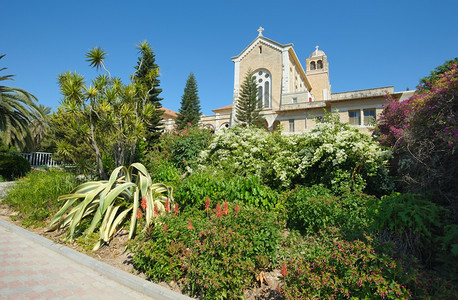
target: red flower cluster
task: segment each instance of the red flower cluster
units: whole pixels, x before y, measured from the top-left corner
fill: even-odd
[[[225,215],[229,215],[227,214],[229,213],[227,200],[223,203],[223,209],[222,213]]]
[[[141,219],[142,217],[142,213],[140,209],[137,209],[137,213],[136,217],[137,219]]]
[[[223,212],[222,212],[220,204],[218,203],[216,207],[216,217],[219,219],[221,219]]]
[[[236,214],[239,213],[240,209],[240,208],[238,204],[236,204],[234,210]]]
[[[286,264],[284,263],[282,266],[281,270],[281,274],[284,278],[285,277],[288,275],[288,272]]]
[[[210,207],[210,199],[207,195],[205,202],[205,210],[208,211],[209,211]]]
[[[189,219],[187,228],[190,230],[192,230],[194,228],[192,224],[191,225],[192,219]]]
[[[179,215],[179,210],[177,202],[174,207],[174,211],[175,215]]]
[[[170,202],[168,198],[167,199],[165,203],[165,211],[168,212],[170,211]]]
[[[141,206],[143,209],[144,210],[146,209],[147,205],[146,197],[142,197],[141,202]]]

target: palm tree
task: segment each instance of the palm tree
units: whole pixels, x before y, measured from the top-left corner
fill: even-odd
[[[42,115],[37,109],[35,101],[37,101],[36,97],[22,89],[0,85],[0,132],[3,143],[7,146],[15,146],[21,149],[25,146],[25,140],[29,131],[28,125],[33,118],[35,113]],[[13,75],[0,76],[0,82],[8,79],[12,80]],[[0,55],[0,59],[4,57],[6,55]],[[1,72],[7,68],[1,68]]]
[[[49,116],[53,110],[51,108],[41,104],[40,103],[33,115],[33,119],[31,120],[29,128],[30,128],[30,151],[36,151],[38,147],[40,147],[44,139],[49,126],[48,121]]]

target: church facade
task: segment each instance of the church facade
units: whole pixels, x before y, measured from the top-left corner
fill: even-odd
[[[231,57],[234,64],[234,75],[233,104],[213,110],[215,114],[210,116],[202,116],[201,125],[213,128],[216,131],[229,127],[237,123],[235,110],[240,88],[247,73],[250,72],[256,79],[260,104],[262,108],[261,113],[265,120],[265,128],[271,130],[281,129],[283,133],[299,133],[315,127],[317,121],[321,120],[324,115],[324,110],[338,113],[341,120],[359,128],[363,131],[369,130],[381,112],[386,101],[386,94],[390,95],[399,101],[409,98],[414,91],[395,92],[393,86],[376,88],[338,93],[332,93],[329,74],[329,64],[326,54],[317,47],[303,62],[297,57],[292,44],[280,44],[263,36],[263,29],[259,28],[257,37],[237,56]]]

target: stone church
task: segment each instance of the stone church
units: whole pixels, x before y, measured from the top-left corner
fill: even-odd
[[[234,64],[234,85],[233,104],[213,110],[215,114],[210,116],[202,116],[201,124],[217,131],[231,126],[237,122],[235,118],[235,109],[241,86],[248,71],[251,70],[256,80],[259,93],[259,99],[262,109],[261,113],[265,120],[265,127],[270,130],[275,130],[281,125],[282,133],[299,133],[308,129],[314,128],[315,124],[320,121],[324,114],[324,110],[338,113],[341,120],[359,128],[363,131],[367,131],[374,123],[381,112],[387,93],[400,101],[409,98],[414,91],[394,92],[394,86],[376,88],[338,93],[332,93],[329,72],[330,67],[326,54],[317,45],[313,52],[303,61],[297,57],[292,44],[281,44],[267,38],[263,35],[263,30],[261,26],[258,30],[258,36],[237,56],[231,57]],[[173,123],[173,119],[166,119],[166,127],[170,128]]]

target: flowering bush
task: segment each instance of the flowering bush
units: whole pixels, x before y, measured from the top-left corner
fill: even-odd
[[[173,280],[183,285],[184,290],[192,295],[208,299],[224,298],[237,299],[243,295],[243,290],[254,284],[255,277],[259,272],[272,266],[275,260],[279,238],[279,229],[274,214],[264,212],[258,209],[226,203],[217,203],[215,210],[209,202],[203,211],[192,209],[176,216],[162,218],[161,223],[152,228],[131,247],[134,254],[133,260],[135,268],[146,273],[148,277],[156,281],[165,280]]]
[[[206,151],[202,151],[200,158],[201,168],[205,170],[205,167],[210,165],[228,172],[241,175],[252,174],[262,178],[263,182],[268,184],[272,187],[287,187],[291,185],[292,178],[296,175],[294,168],[298,161],[293,152],[293,148],[284,146],[290,141],[294,143],[294,141],[282,136],[278,133],[272,134],[261,128],[236,126],[223,131],[218,132]]]
[[[207,150],[203,151],[200,158],[201,168],[211,165],[228,172],[240,174],[254,174],[261,177],[264,182],[274,188],[280,187],[289,188],[295,184],[312,185],[321,183],[335,191],[341,192],[348,189],[353,190],[363,190],[369,183],[377,182],[371,187],[376,187],[382,191],[389,190],[391,186],[387,176],[386,163],[391,154],[384,150],[367,135],[339,121],[337,116],[327,115],[325,123],[320,124],[314,129],[299,135],[282,135],[278,133],[270,133],[260,129],[249,127],[239,127],[231,128],[217,135]]]
[[[338,230],[331,228],[322,231],[318,234],[308,237],[297,252],[283,263],[282,278],[284,284],[281,289],[285,299],[348,298],[373,299],[377,298],[396,299],[409,299],[409,290],[398,279],[403,270],[399,264],[387,255],[375,252],[373,237],[367,235],[364,240],[348,241],[342,238]]]
[[[434,200],[441,205],[448,206],[454,213],[455,223],[458,219],[458,193],[456,181],[458,174],[456,151],[458,136],[458,118],[457,114],[458,108],[458,68],[456,64],[449,64],[446,69],[438,68],[442,70],[442,74],[434,74],[433,81],[425,81],[411,98],[401,103],[392,100],[384,109],[377,126],[376,134],[382,144],[392,147],[396,158],[396,169],[404,184],[403,189],[409,192],[426,194],[430,192],[435,195]]]
[[[300,173],[300,183],[309,185],[322,184],[336,192],[342,192],[348,190],[363,190],[367,187],[370,192],[383,193],[392,189],[391,183],[387,175],[386,165],[392,153],[384,150],[366,134],[362,133],[357,129],[340,122],[338,115],[329,115],[325,116],[325,122],[317,124],[316,128],[311,131],[300,136],[297,145],[301,160],[298,169]]]
[[[381,243],[371,235],[366,235],[360,239],[345,239],[341,230],[331,227],[316,234],[302,238],[293,231],[282,242],[283,247],[279,254],[285,259],[279,263],[282,267],[282,280],[284,284],[281,289],[285,299],[313,299],[317,298],[332,299],[341,299],[346,298],[361,299],[457,299],[458,291],[453,284],[442,279],[430,271],[424,270],[415,258],[406,256],[399,256],[394,253],[392,245],[388,243]]]

